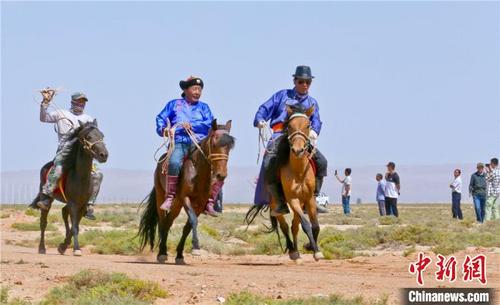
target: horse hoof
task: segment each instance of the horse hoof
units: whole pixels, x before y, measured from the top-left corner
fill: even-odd
[[[297,258],[299,259],[294,260],[294,263],[297,265],[302,265],[303,264],[303,260],[301,258]]]
[[[324,254],[323,256],[322,252],[315,252],[313,256],[316,261],[319,261],[320,259],[324,259]]]
[[[82,251],[80,250],[74,250],[73,252],[73,256],[82,256]]]
[[[186,263],[184,259],[185,258],[176,258],[175,260],[175,264],[178,265],[186,265]]]
[[[38,251],[39,254],[46,254],[46,249],[44,248],[39,248]]]
[[[303,248],[308,251],[312,251],[314,250],[311,244],[312,243],[308,243],[304,244]]]
[[[62,244],[61,243],[58,247],[58,252],[62,255],[64,255],[66,250],[66,247]]]
[[[199,249],[192,249],[192,253],[191,251],[192,256],[201,256],[202,254],[201,250]]]
[[[158,255],[157,258],[157,262],[160,263],[165,263],[167,260],[168,256],[166,255]]]
[[[295,261],[299,259],[300,259],[300,253],[297,251],[293,252],[290,252],[289,255],[290,259]]]

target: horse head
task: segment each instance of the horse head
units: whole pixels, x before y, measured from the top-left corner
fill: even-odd
[[[225,125],[217,125],[216,118],[212,122],[211,128],[207,137],[207,152],[208,150],[207,158],[211,166],[211,176],[212,180],[224,181],[227,175],[227,166],[230,150],[235,146],[235,138],[229,134],[230,132],[232,122],[231,120],[227,121]]]
[[[76,135],[85,152],[86,153],[99,162],[102,163],[106,162],[108,157],[108,152],[105,145],[104,141],[104,136],[102,132],[97,128],[97,122],[94,118],[94,121],[85,123],[79,121],[81,127],[76,131]]]
[[[314,111],[314,106],[312,106],[308,109],[304,109],[303,107],[294,105],[288,105],[287,108],[288,117],[286,123],[286,132],[288,135],[288,141],[291,149],[294,154],[299,158],[303,156],[307,150],[310,143],[309,134],[311,126],[310,125],[310,117]]]

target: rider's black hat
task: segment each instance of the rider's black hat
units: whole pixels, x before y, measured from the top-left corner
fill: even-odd
[[[311,69],[309,66],[305,66],[301,65],[296,67],[296,71],[294,75],[293,73],[293,77],[297,79],[310,79],[314,78],[311,73]]]

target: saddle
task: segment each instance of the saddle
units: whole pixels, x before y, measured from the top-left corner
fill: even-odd
[[[67,177],[67,175],[64,171],[63,173],[59,180],[58,180],[56,189],[54,191],[54,197],[57,195],[61,195],[64,200],[67,201],[66,195],[64,189],[64,187],[66,183]],[[48,168],[47,166],[47,168],[43,174],[42,184],[45,184],[48,178],[48,175],[50,171],[54,166],[52,162]]]

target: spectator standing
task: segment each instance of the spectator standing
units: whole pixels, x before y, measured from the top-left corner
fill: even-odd
[[[477,165],[477,170],[471,177],[469,187],[469,196],[473,196],[473,202],[476,215],[476,219],[478,223],[483,223],[485,216],[486,194],[487,183],[486,182],[486,177],[484,171],[484,164],[480,162]]]
[[[460,219],[462,221],[463,217],[460,205],[462,188],[461,170],[459,169],[455,169],[454,172],[454,180],[450,185],[450,187],[452,191],[452,214],[453,218]]]
[[[386,182],[383,178],[383,176],[381,173],[377,173],[376,177],[376,181],[378,182],[377,186],[376,195],[376,203],[377,201],[380,216],[384,216],[386,215],[385,202],[385,192]]]
[[[397,201],[400,194],[400,178],[397,172],[395,172],[395,163],[390,161],[387,165],[388,172],[386,174],[385,178],[386,182],[385,193],[385,199],[386,215],[393,215],[397,217],[399,216],[397,206]]]
[[[337,179],[342,185],[342,202],[343,210],[345,215],[349,215],[350,213],[350,201],[351,191],[352,181],[350,176],[351,174],[351,170],[350,168],[346,168],[344,172],[345,176],[342,180],[338,175],[337,169],[336,171],[335,169],[335,176]]]
[[[487,165],[486,183],[487,181],[487,196],[486,201],[485,216],[484,220],[491,220],[500,219],[499,203],[500,201],[498,200],[500,193],[500,170],[498,166],[498,158],[492,158],[488,167]]]

